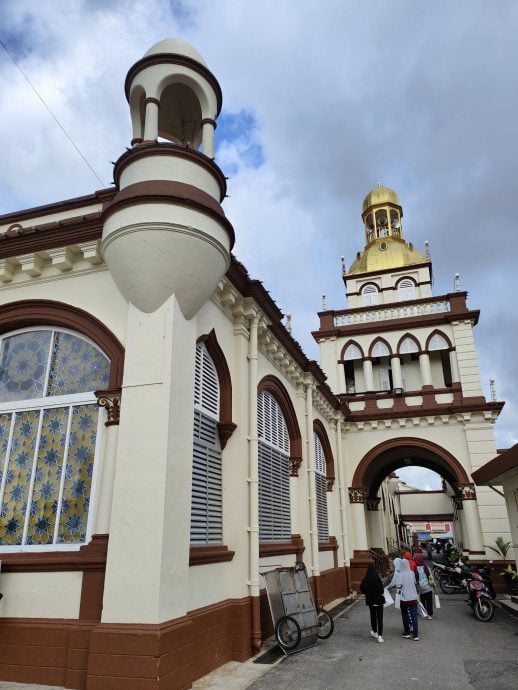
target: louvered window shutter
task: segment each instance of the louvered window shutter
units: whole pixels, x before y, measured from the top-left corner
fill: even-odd
[[[291,527],[289,481],[289,460],[290,444],[287,426],[279,405],[273,395],[267,391],[263,391],[258,395],[259,471],[259,535],[261,543],[286,542],[291,541]]]
[[[219,381],[214,364],[204,345],[198,344],[196,350],[195,383],[195,396],[192,479],[191,514],[191,545],[199,545],[221,544],[223,540],[222,527],[222,470],[221,451],[217,427],[219,408]]]
[[[318,538],[319,542],[327,542],[329,538],[327,498],[327,486],[326,465],[324,451],[320,439],[316,433],[314,433],[315,478],[316,488],[317,521],[318,533]]]

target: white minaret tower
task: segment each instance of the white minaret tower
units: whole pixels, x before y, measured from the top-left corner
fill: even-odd
[[[198,312],[210,297],[229,265],[234,232],[220,205],[226,193],[225,178],[213,159],[215,120],[221,109],[221,89],[199,53],[182,41],[168,39],[157,44],[129,70],[125,85],[133,124],[132,147],[116,162],[114,177],[118,192],[104,210],[102,252],[115,283],[127,303],[124,368],[109,533],[109,550],[104,589],[102,623],[142,622],[156,625],[185,616],[189,606],[190,511],[195,358]],[[132,550],[127,549],[128,538],[132,539]]]
[[[225,216],[220,204],[226,194],[226,180],[214,160],[214,132],[222,101],[220,86],[199,53],[185,42],[175,39],[158,42],[128,72],[125,88],[130,107],[133,130],[132,148],[122,155],[115,164],[114,179],[119,192],[104,211],[102,252],[117,286],[126,299],[143,312],[152,313],[174,294],[185,318],[190,319],[210,296],[230,263],[230,253],[234,240],[233,228]]]

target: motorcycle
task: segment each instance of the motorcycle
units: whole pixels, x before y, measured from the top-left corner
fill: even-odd
[[[454,565],[444,565],[438,572],[438,579],[441,590],[446,594],[450,594],[464,591],[465,587],[465,579],[471,572],[471,568],[461,561]]]
[[[464,581],[466,590],[468,594],[468,598],[466,602],[471,608],[475,616],[479,621],[486,622],[490,621],[493,617],[494,613],[494,608],[491,591],[494,593],[491,583],[491,590],[489,589],[488,585],[491,581],[488,582],[485,577],[475,570],[470,575],[466,577]]]

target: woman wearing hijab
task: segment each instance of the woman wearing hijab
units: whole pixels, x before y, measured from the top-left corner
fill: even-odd
[[[415,562],[410,551],[405,551],[404,558],[409,562],[410,568],[411,571],[414,572],[416,567]]]
[[[371,636],[381,643],[385,642],[382,636],[383,630],[383,614],[385,601],[384,594],[384,587],[380,577],[373,564],[368,566],[367,571],[360,585],[360,591],[365,595],[366,603],[369,607],[371,622]]]
[[[411,638],[415,641],[419,641],[418,632],[418,621],[417,610],[418,596],[415,576],[411,569],[408,561],[405,557],[400,564],[400,579],[401,583],[400,590],[401,599],[400,606],[402,616],[404,631],[401,635],[407,639]]]
[[[398,588],[401,584],[400,577],[400,564],[402,559],[398,557],[393,559],[394,571],[393,576],[391,582],[387,585],[387,589],[390,589],[394,587]]]
[[[416,568],[415,573],[416,582],[420,598],[427,611],[427,619],[432,619],[433,615],[433,586],[430,582],[431,573],[428,567],[425,563],[422,555],[418,554],[415,557]]]

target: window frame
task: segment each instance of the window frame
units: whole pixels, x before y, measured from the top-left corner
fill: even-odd
[[[68,416],[72,407],[83,405],[97,405],[96,439],[89,496],[89,504],[84,541],[61,543],[39,544],[0,544],[0,555],[5,556],[12,554],[24,554],[58,552],[75,552],[89,544],[92,538],[94,517],[96,513],[98,497],[97,479],[102,462],[101,451],[104,441],[104,413],[98,405],[98,399],[93,390],[80,393],[32,398],[14,401],[0,402],[0,415],[15,415],[30,411],[38,412],[38,442],[41,434],[41,416],[46,409],[68,408]],[[49,365],[51,360],[53,337],[55,332],[66,333],[86,342],[97,350],[107,361],[111,380],[111,375],[113,362],[105,351],[94,341],[82,332],[71,328],[52,324],[38,324],[10,330],[3,329],[0,335],[0,353],[1,355],[3,341],[17,335],[39,331],[51,332],[50,348],[45,373],[45,395],[48,388]],[[0,461],[2,476],[0,483],[0,510],[2,508],[9,459],[5,455]],[[31,477],[29,484],[28,503],[32,498],[38,455],[35,450],[32,460]],[[23,534],[27,534],[28,509],[26,511]],[[63,487],[60,481],[59,503],[63,493]],[[68,448],[70,430],[68,427],[66,444]],[[71,423],[69,416],[67,424]],[[61,461],[62,467],[65,458]]]

